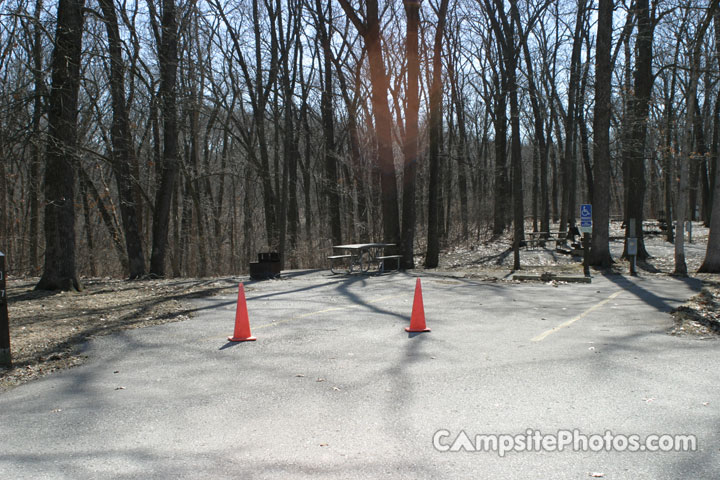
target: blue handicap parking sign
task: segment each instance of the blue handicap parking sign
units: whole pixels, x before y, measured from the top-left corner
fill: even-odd
[[[580,212],[581,220],[590,220],[591,222],[592,216],[592,205],[590,204],[582,204],[581,207]]]

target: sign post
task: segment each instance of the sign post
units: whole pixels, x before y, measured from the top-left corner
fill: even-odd
[[[590,276],[589,262],[590,240],[590,234],[592,231],[592,204],[582,204],[580,208],[581,225],[579,230],[582,234],[583,250],[583,270],[586,277]]]
[[[5,255],[0,251],[0,367],[11,367],[11,361],[10,338],[9,331],[9,320],[7,306],[6,281],[5,262]]]

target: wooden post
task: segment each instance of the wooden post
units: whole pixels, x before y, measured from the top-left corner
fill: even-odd
[[[636,265],[637,248],[636,225],[636,219],[629,219],[629,230],[628,245],[627,252],[629,257],[630,263],[630,276],[637,276]]]
[[[583,270],[586,277],[590,276],[589,260],[590,246],[590,235],[587,231],[583,233]]]
[[[5,264],[5,255],[0,251],[0,366],[5,367],[11,367],[11,361],[10,338],[9,331],[9,320],[7,306],[6,281]]]

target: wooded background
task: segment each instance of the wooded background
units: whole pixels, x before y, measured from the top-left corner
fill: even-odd
[[[396,243],[408,269],[421,257],[426,267],[437,266],[440,248],[510,232],[517,254],[528,217],[535,232],[574,226],[579,204],[593,202],[592,264],[609,266],[608,218],[675,220],[676,273],[685,273],[682,227],[686,219],[703,221],[712,229],[703,271],[720,271],[720,200],[717,161],[720,138],[720,13],[717,0],[547,0],[541,3],[512,0],[230,0],[0,0],[0,244],[13,274],[42,275],[39,288],[79,289],[78,275],[201,276],[243,273],[259,251],[281,251],[285,268],[322,267],[332,244],[370,240]],[[640,230],[640,257],[646,255]]]

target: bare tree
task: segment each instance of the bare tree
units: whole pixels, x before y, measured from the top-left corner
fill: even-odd
[[[693,138],[692,131],[696,109],[697,91],[699,80],[703,38],[718,7],[719,0],[712,0],[690,44],[690,73],[689,84],[686,94],[687,109],[680,162],[680,185],[678,190],[676,220],[677,228],[675,242],[675,268],[674,273],[678,275],[687,275],[684,246],[684,225],[686,218],[686,211],[688,195],[688,166],[693,145]],[[717,230],[708,240],[706,258],[701,267],[700,271],[712,271],[717,269],[719,263],[718,246],[712,244],[713,237],[717,238]]]
[[[367,50],[372,90],[371,99],[375,121],[374,129],[378,147],[377,151],[381,180],[383,220],[383,233],[385,240],[391,243],[400,243],[398,197],[392,140],[392,125],[388,99],[388,81],[383,58],[381,27],[377,0],[367,0],[364,20],[347,0],[339,0],[344,11],[364,40]]]
[[[564,115],[565,125],[565,141],[562,165],[562,174],[563,184],[560,229],[562,230],[575,224],[577,169],[577,162],[575,153],[577,124],[577,109],[582,108],[578,98],[578,92],[581,81],[581,61],[582,45],[588,8],[587,0],[579,0],[576,17],[570,64],[570,73],[567,100],[567,109]],[[558,109],[562,105],[558,101]]]
[[[124,81],[125,75],[125,66],[122,56],[122,47],[116,12],[112,0],[99,0],[105,21],[108,39],[108,48],[110,56],[110,81],[113,112],[113,122],[111,135],[113,148],[112,155],[112,164],[119,192],[121,216],[125,233],[130,279],[136,279],[142,277],[145,273],[145,259],[137,220],[138,214],[133,193],[132,178],[130,166],[135,163],[134,158],[135,154],[126,104]]]
[[[715,126],[713,145],[714,150],[713,163],[711,170],[711,197],[712,203],[710,223],[710,229],[705,258],[698,272],[709,273],[720,273],[720,168],[717,168],[717,147],[719,126],[720,110],[720,101],[716,100]],[[720,61],[720,9],[716,8],[713,15],[714,19],[716,54],[716,58]]]
[[[599,0],[596,52],[595,83],[595,101],[593,127],[593,153],[594,187],[592,199],[593,209],[593,226],[590,265],[602,267],[609,267],[613,262],[609,249],[610,186],[611,177],[610,142],[611,95],[612,89],[611,81],[612,71],[611,55],[612,43],[613,0]]]
[[[76,265],[75,210],[75,184],[78,165],[77,140],[77,110],[80,79],[80,69],[84,16],[84,0],[59,0],[56,36],[52,64],[52,82],[48,118],[49,129],[46,155],[45,208],[45,236],[46,244],[44,270],[36,289],[45,290],[81,290],[81,285],[77,277]]]
[[[634,220],[636,226],[637,246],[637,259],[647,259],[649,255],[644,244],[643,226],[645,198],[647,184],[645,168],[645,153],[648,122],[649,105],[654,79],[652,68],[653,39],[655,23],[656,0],[651,7],[647,0],[636,0],[634,15],[637,19],[636,52],[632,94],[628,99],[627,131],[628,135],[623,148],[623,156],[627,164],[627,177],[625,187],[627,192],[626,205],[626,238],[629,237],[632,226],[629,220]],[[624,253],[627,254],[627,240]]]
[[[171,203],[178,169],[177,84],[178,44],[178,30],[175,4],[175,0],[163,0],[162,8],[161,36],[158,54],[160,70],[160,84],[159,95],[162,107],[163,132],[162,149],[162,161],[161,176],[156,195],[153,222],[153,242],[150,269],[151,274],[158,277],[165,277],[165,261],[167,249]]]
[[[42,44],[43,29],[41,22],[41,14],[44,4],[43,0],[36,0],[33,18],[33,37],[30,63],[32,64],[32,71],[34,79],[34,92],[32,122],[32,129],[31,152],[29,179],[30,183],[29,194],[30,209],[29,242],[29,259],[30,267],[33,273],[38,266],[39,215],[41,194],[40,189],[40,172],[42,151],[40,147],[41,139],[41,122],[45,112],[43,99],[47,92],[45,87],[43,69]]]
[[[405,0],[405,10],[407,19],[406,44],[407,70],[407,96],[405,112],[405,135],[403,148],[404,158],[403,181],[402,251],[402,268],[410,269],[414,268],[414,236],[416,225],[416,182],[418,155],[419,73],[418,38],[418,31],[420,20],[420,8],[421,0]]]
[[[432,77],[429,98],[429,157],[428,214],[427,220],[428,230],[427,249],[424,268],[437,268],[439,260],[439,157],[441,145],[442,115],[442,41],[444,34],[448,5],[448,0],[442,0],[436,11],[438,20],[434,38],[432,68]]]
[[[324,191],[330,215],[330,229],[332,241],[336,245],[342,243],[341,217],[340,213],[341,205],[338,189],[338,167],[335,137],[335,124],[333,106],[333,71],[331,43],[333,30],[331,23],[332,16],[331,3],[328,3],[328,12],[326,16],[321,0],[316,0],[316,28],[318,32],[318,40],[322,48],[323,60],[323,86],[321,96],[321,112],[323,131],[325,156],[325,172]]]

